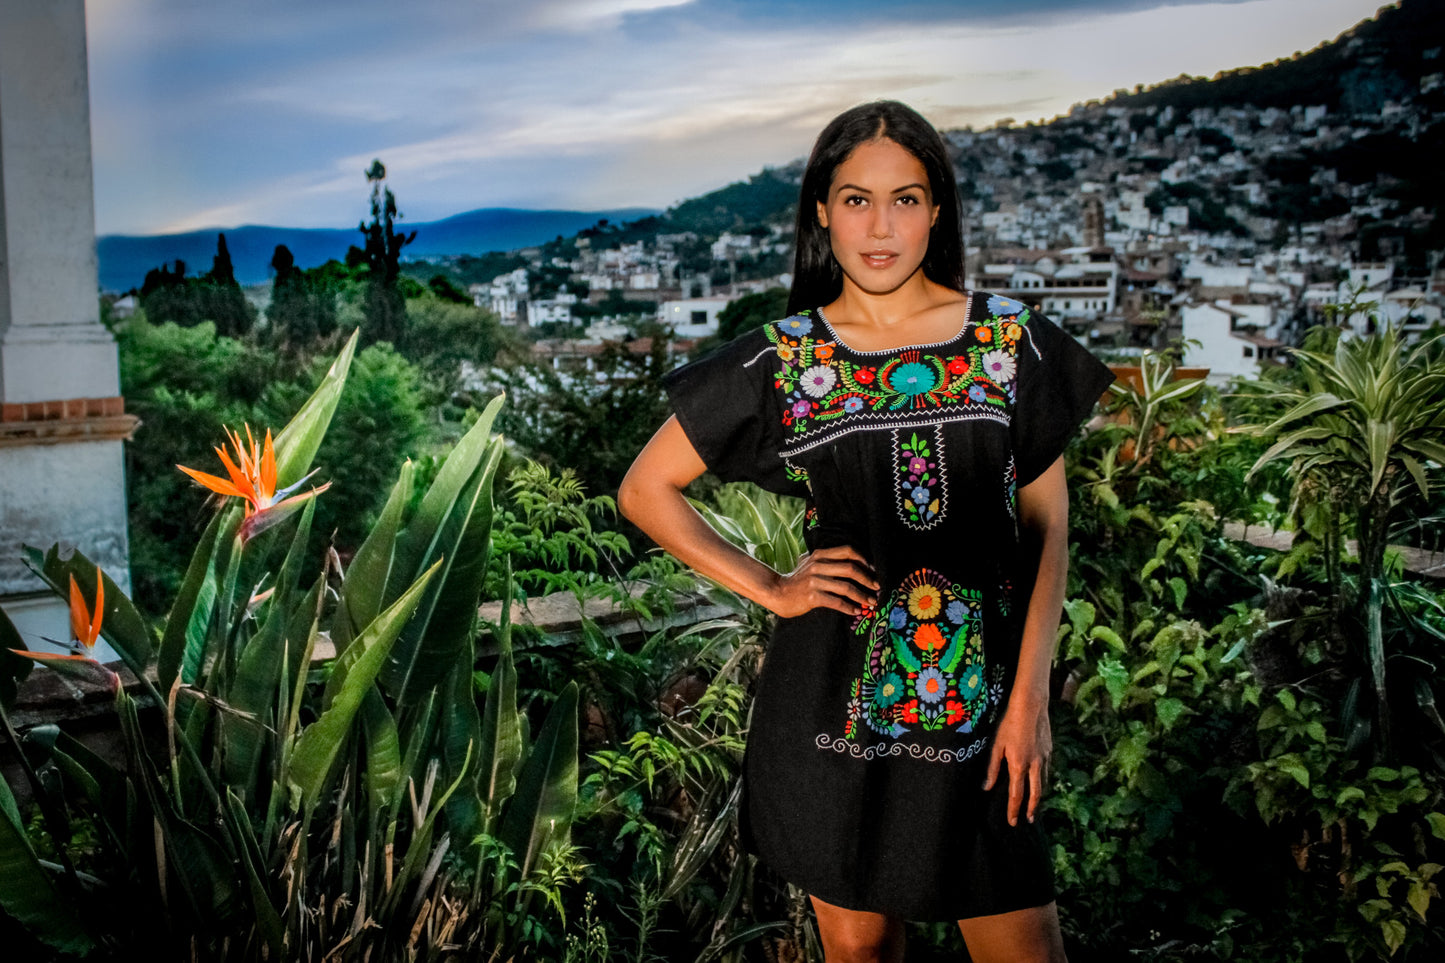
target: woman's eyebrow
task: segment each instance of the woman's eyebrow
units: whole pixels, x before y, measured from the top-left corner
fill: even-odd
[[[924,184],[915,182],[895,189],[890,193],[897,194],[913,189],[928,190]],[[838,186],[837,190],[852,190],[862,193],[871,194],[872,190],[850,183],[846,183]]]

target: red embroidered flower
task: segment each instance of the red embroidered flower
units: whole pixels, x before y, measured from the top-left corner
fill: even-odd
[[[966,718],[967,712],[963,703],[956,701],[950,700],[945,703],[945,709],[947,713],[947,724],[954,725],[960,723]]]
[[[916,725],[919,721],[919,703],[916,698],[905,703],[900,706],[901,714],[904,722]]]
[[[872,384],[875,379],[875,371],[871,368],[859,368],[854,373],[854,377],[857,382],[861,384]]]
[[[960,375],[966,373],[969,368],[969,361],[967,357],[963,356],[957,356],[950,359],[947,364],[947,369],[951,374]]]
[[[932,623],[925,623],[919,627],[914,636],[914,643],[917,647],[925,652],[939,650],[945,646],[945,639],[938,627]]]

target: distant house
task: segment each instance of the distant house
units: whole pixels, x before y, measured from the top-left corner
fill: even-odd
[[[1189,303],[1182,310],[1183,336],[1187,345],[1184,360],[1185,365],[1209,368],[1211,382],[1223,383],[1235,377],[1256,378],[1261,364],[1275,362],[1284,346],[1275,336],[1275,313],[1272,305],[1232,303],[1224,298],[1214,302]]]
[[[718,330],[718,314],[729,304],[730,298],[710,297],[664,301],[658,306],[657,319],[660,324],[670,327],[676,336],[682,338],[701,338],[716,334]]]

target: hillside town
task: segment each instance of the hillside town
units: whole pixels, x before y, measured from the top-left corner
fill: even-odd
[[[1343,303],[1354,307],[1335,321],[1363,334],[1376,318],[1419,333],[1440,322],[1445,302],[1437,194],[1367,159],[1441,139],[1445,58],[1436,47],[1424,55],[1440,68],[1421,77],[1418,91],[1400,91],[1332,109],[1327,105],[1197,107],[1186,111],[1125,96],[1079,105],[1053,122],[947,132],[965,208],[968,285],[1021,299],[1055,320],[1103,357],[1121,358],[1182,343],[1185,364],[1209,368],[1212,381],[1252,376]],[[790,211],[780,211],[766,222],[708,235],[663,232],[610,245],[606,233],[521,252],[529,263],[470,289],[477,305],[493,309],[505,324],[548,328],[533,350],[559,367],[586,362],[608,342],[627,341],[642,318],[666,326],[684,356],[696,340],[717,334],[719,311],[739,296],[789,284],[787,273],[759,270],[790,263]],[[760,175],[798,181],[801,163]],[[537,278],[543,272],[566,281],[539,294]],[[613,314],[581,316],[582,304],[613,306]],[[682,249],[707,251],[704,263],[682,256]],[[1368,64],[1370,50],[1352,51]]]

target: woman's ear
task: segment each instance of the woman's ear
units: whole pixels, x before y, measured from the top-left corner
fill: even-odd
[[[817,219],[819,224],[822,228],[827,229],[828,225],[826,206],[822,201],[817,201],[816,204]],[[935,217],[936,219],[936,210]]]
[[[930,228],[936,225],[940,210],[940,206],[935,204],[932,209],[932,216],[930,224]]]

